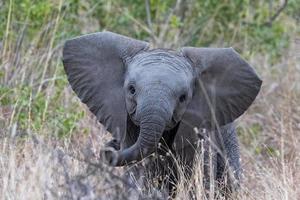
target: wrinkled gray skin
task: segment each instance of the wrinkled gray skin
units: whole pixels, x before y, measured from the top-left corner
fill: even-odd
[[[115,139],[108,144],[116,150],[105,150],[104,154],[109,164],[113,166],[122,166],[139,161],[151,155],[165,155],[166,151],[170,150],[185,164],[192,166],[199,139],[203,137],[206,150],[211,144],[208,139],[213,142],[215,177],[222,177],[227,161],[235,173],[236,178],[239,178],[240,168],[237,137],[232,122],[246,111],[252,103],[260,90],[261,82],[252,67],[247,63],[231,48],[202,48],[184,47],[178,51],[159,49],[149,49],[148,43],[109,32],[100,32],[75,38],[67,41],[63,51],[63,63],[70,83],[73,89],[78,96],[107,128],[112,134]],[[196,128],[207,131],[203,134],[197,134]]]

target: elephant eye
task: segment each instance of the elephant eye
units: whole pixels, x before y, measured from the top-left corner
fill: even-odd
[[[129,89],[129,91],[133,96],[135,94],[135,90],[136,91],[134,86],[132,85],[130,85],[128,89]]]
[[[186,99],[186,95],[184,94],[179,97],[179,100],[182,104]]]

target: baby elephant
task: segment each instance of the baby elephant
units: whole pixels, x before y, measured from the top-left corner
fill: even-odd
[[[67,41],[63,50],[63,64],[70,83],[73,89],[82,101],[115,138],[107,145],[114,148],[107,148],[103,154],[110,165],[115,166],[125,166],[150,157],[155,158],[154,163],[161,167],[161,173],[171,173],[169,180],[172,189],[176,186],[177,175],[174,161],[188,165],[183,173],[192,174],[193,163],[199,144],[204,151],[204,163],[208,163],[208,157],[210,157],[213,165],[214,176],[217,180],[223,177],[227,163],[234,173],[235,178],[239,180],[240,170],[238,143],[233,121],[245,112],[255,99],[260,89],[262,82],[252,67],[240,57],[238,53],[231,48],[204,48],[184,47],[177,51],[165,49],[150,49],[148,43],[109,32],[99,32],[78,37]],[[157,159],[163,156],[169,157],[169,153],[173,154],[170,159]],[[212,152],[213,157],[207,155],[208,149]]]

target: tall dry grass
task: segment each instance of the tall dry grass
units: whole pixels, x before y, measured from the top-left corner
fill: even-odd
[[[15,111],[1,111],[1,119],[7,126],[1,130],[0,152],[0,189],[1,199],[73,199],[79,197],[83,199],[136,199],[141,190],[135,189],[130,189],[131,193],[127,191],[128,183],[119,176],[123,170],[110,168],[98,162],[98,153],[107,137],[102,128],[94,120],[87,117],[80,121],[79,127],[91,127],[91,134],[74,134],[68,139],[59,139],[47,136],[41,136],[33,132],[27,132],[28,136],[22,136],[16,122],[12,124]],[[239,121],[242,162],[244,173],[241,187],[235,198],[240,199],[284,199],[300,199],[300,191],[299,187],[300,181],[300,150],[299,143],[300,117],[299,113],[300,81],[299,50],[295,43],[283,58],[280,63],[274,66],[269,66],[263,56],[259,58],[253,58],[249,61],[255,66],[261,66],[259,72],[264,82],[262,90],[254,104],[251,108]],[[200,166],[198,167],[191,183],[196,189],[197,199],[205,199],[203,186],[201,181],[203,176]],[[189,188],[183,180],[180,185],[177,199],[187,199]],[[73,99],[70,89],[66,89],[66,101]],[[45,90],[54,90],[50,83]],[[27,58],[21,58],[28,66],[32,63],[26,62]],[[14,109],[18,105],[13,105]]]
[[[295,39],[283,57],[280,63],[270,67],[264,60],[264,58],[253,58],[251,62],[256,66],[261,66],[260,72],[264,82],[262,91],[257,100],[250,110],[240,121],[240,127],[243,131],[241,152],[242,152],[242,160],[244,171],[243,191],[241,196],[247,199],[300,199],[300,191],[298,186],[300,182],[300,152],[299,144],[300,138],[299,134],[300,128],[300,119],[299,115],[300,107],[299,101],[300,95],[300,67],[299,63],[300,59],[299,50],[300,45],[299,40]],[[260,127],[258,131],[253,129],[253,123]]]

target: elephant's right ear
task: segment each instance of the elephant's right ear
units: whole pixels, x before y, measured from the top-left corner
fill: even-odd
[[[125,130],[126,114],[123,86],[125,71],[124,61],[129,58],[132,57],[140,51],[148,48],[148,43],[129,38],[124,36],[109,32],[99,32],[78,37],[67,41],[65,44],[63,51],[63,65],[72,88],[81,100],[84,103],[88,106],[91,112],[95,114],[97,118],[108,130],[114,134],[118,130],[123,132]]]

